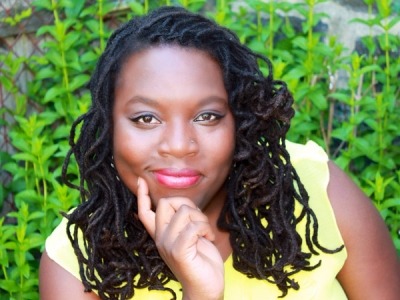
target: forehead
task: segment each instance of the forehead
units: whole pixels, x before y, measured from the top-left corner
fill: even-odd
[[[211,56],[207,51],[189,47],[184,47],[176,45],[153,45],[128,55],[124,60],[120,71],[120,75],[127,71],[125,70],[132,67],[132,65],[146,69],[155,65],[162,69],[170,68],[171,72],[178,71],[183,64],[187,64],[192,67],[196,67],[196,63],[200,62],[202,63],[207,62],[206,66],[212,65],[222,72],[216,59]],[[194,68],[193,72],[197,70]]]
[[[221,69],[218,64],[207,52],[191,48],[184,48],[176,46],[159,46],[149,48],[131,55],[126,61],[123,66],[116,84],[115,97],[116,102],[122,103],[126,102],[135,97],[139,97],[161,101],[158,103],[174,103],[174,105],[186,105],[189,103],[195,103],[201,99],[216,97],[222,99],[226,102],[228,97],[225,87]]]
[[[116,84],[117,92],[121,89],[128,89],[136,93],[154,93],[158,92],[171,94],[175,93],[188,94],[217,93],[222,93],[226,94],[222,71],[218,63],[207,52],[192,48],[185,48],[177,46],[154,46],[133,54],[124,62]]]

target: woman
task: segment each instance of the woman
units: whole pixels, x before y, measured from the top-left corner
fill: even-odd
[[[234,34],[203,17],[175,7],[163,7],[141,18],[135,18],[120,28],[112,35],[91,79],[92,107],[74,123],[71,133],[71,151],[66,160],[66,167],[72,154],[76,157],[80,172],[80,186],[67,183],[81,191],[82,204],[68,214],[62,223],[48,239],[41,263],[40,278],[41,299],[163,299],[177,298],[190,299],[275,299],[281,296],[290,299],[396,299],[400,293],[398,259],[385,225],[371,203],[361,192],[326,156],[320,148],[311,142],[304,146],[286,142],[285,137],[294,113],[292,107],[293,100],[284,83],[272,79],[272,68],[266,78],[262,74],[256,61],[261,60],[270,66],[270,62],[241,45]],[[75,133],[80,122],[83,126],[75,144]]]

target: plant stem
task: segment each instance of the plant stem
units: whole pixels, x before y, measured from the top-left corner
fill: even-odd
[[[3,264],[2,268],[5,280],[8,280],[8,276],[7,271],[4,265]]]
[[[271,59],[272,59],[274,44],[274,10],[273,1],[270,1],[269,4],[269,18],[270,16],[269,25],[270,32],[269,35],[269,55]]]
[[[55,21],[55,25],[58,33],[62,35],[56,38],[59,44],[59,49],[61,56],[62,69],[63,79],[63,83],[64,87],[67,92],[66,94],[68,103],[63,102],[62,104],[64,109],[65,117],[69,116],[68,115],[69,108],[72,104],[71,94],[69,92],[69,79],[66,58],[64,46],[65,32],[64,24],[60,21],[59,15],[57,9],[57,2],[56,0],[52,0],[53,16],[54,14]]]
[[[384,31],[385,41],[385,67],[386,83],[386,87],[389,92],[390,89],[390,85],[391,81],[390,76],[390,55],[389,51],[390,47],[389,38],[389,31],[387,27],[386,26],[384,27],[385,33]]]
[[[257,40],[260,41],[261,41],[262,28],[261,15],[261,11],[257,10],[256,12],[257,20]]]
[[[100,49],[102,53],[105,47],[105,39],[104,41],[105,36],[104,32],[103,15],[103,0],[97,0],[98,6],[99,27],[99,29]]]
[[[307,43],[307,56],[306,60],[307,76],[307,81],[312,87],[313,67],[312,69],[313,61],[313,49],[314,51],[313,41],[314,37],[313,36],[314,11],[315,4],[315,0],[308,0],[307,3],[309,5],[307,22],[308,26]],[[306,112],[310,114],[311,106],[311,102],[309,98],[307,96],[306,101]]]
[[[217,3],[217,9],[221,12],[223,12],[225,8],[226,2],[225,4],[225,0],[218,0]]]
[[[378,172],[379,170],[380,172],[383,159],[384,149],[384,142],[383,138],[384,128],[382,120],[382,117],[385,115],[383,101],[383,96],[381,93],[376,96],[376,105],[377,119],[378,135],[379,153],[379,157]]]
[[[40,172],[42,177],[43,193],[43,211],[45,212],[44,217],[44,223],[46,227],[47,225],[47,197],[48,191],[47,193],[48,188],[47,187],[47,183],[45,174],[43,166],[43,162],[40,156],[39,155],[38,160],[40,168]]]

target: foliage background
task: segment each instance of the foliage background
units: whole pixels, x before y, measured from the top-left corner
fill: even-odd
[[[60,211],[65,211],[78,202],[78,194],[60,183],[61,166],[68,148],[69,127],[75,118],[87,110],[90,100],[86,84],[109,35],[116,25],[135,15],[140,15],[157,6],[176,4],[203,13],[235,31],[243,42],[273,60],[275,77],[287,82],[295,97],[297,111],[289,137],[292,141],[303,142],[313,139],[326,149],[332,159],[344,169],[373,200],[389,228],[396,247],[400,253],[400,139],[399,108],[400,38],[389,31],[400,22],[400,17],[390,17],[399,13],[400,7],[390,0],[363,0],[371,14],[369,18],[352,20],[370,28],[380,28],[382,33],[377,36],[369,35],[362,38],[363,53],[346,54],[344,47],[334,36],[327,37],[315,27],[321,19],[329,16],[315,12],[315,7],[324,0],[305,0],[295,4],[284,1],[268,1],[250,0],[240,6],[237,1],[217,0],[213,5],[202,0],[158,1],[130,1],[118,2],[107,0],[86,1],[82,0],[35,0],[32,7],[0,21],[16,27],[34,11],[46,11],[52,14],[54,22],[40,27],[36,34],[45,40],[40,45],[41,53],[27,57],[0,52],[0,82],[6,92],[11,94],[15,100],[14,107],[0,106],[0,127],[7,128],[13,151],[0,151],[1,177],[8,176],[12,179],[3,183],[0,190],[0,205],[3,212],[0,219],[0,299],[38,299],[38,267],[45,240],[60,220]],[[32,75],[25,94],[16,89],[13,78],[18,75],[23,64]],[[346,72],[348,80],[345,86],[336,85],[339,72]],[[299,15],[300,26],[296,26],[293,14]]]

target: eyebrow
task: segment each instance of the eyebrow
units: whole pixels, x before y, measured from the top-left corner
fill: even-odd
[[[159,107],[160,105],[160,101],[146,97],[138,95],[137,95],[133,97],[126,103],[129,105],[133,103],[141,103],[155,107]],[[213,103],[221,103],[221,102],[225,105],[229,107],[228,100],[227,98],[218,96],[211,96],[200,99],[199,104],[199,106],[201,106]]]
[[[224,105],[229,106],[228,103],[228,99],[224,97],[216,96],[211,96],[204,98],[200,100],[200,105],[204,105],[212,103],[221,103],[221,101]]]
[[[148,105],[157,107],[160,106],[159,102],[156,100],[141,96],[135,96],[131,98],[127,103],[129,105],[133,103],[143,103]]]

